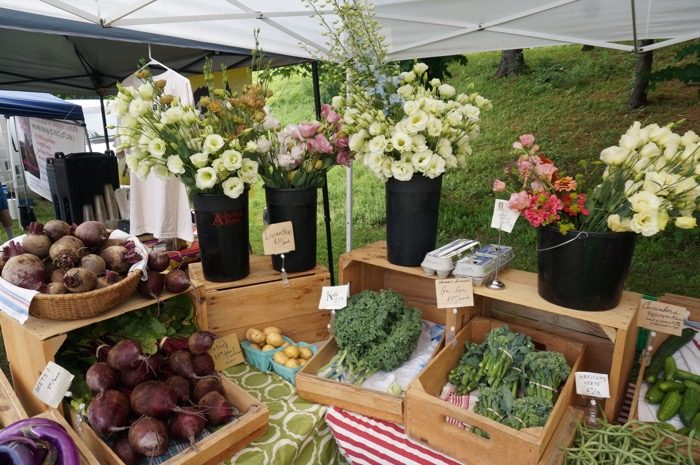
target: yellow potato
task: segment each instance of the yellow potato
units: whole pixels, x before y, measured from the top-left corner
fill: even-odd
[[[267,326],[269,327],[265,327],[262,332],[266,335],[273,332],[276,333],[281,334],[281,330],[277,327],[273,326]]]
[[[298,358],[300,354],[300,350],[297,346],[291,345],[290,345],[283,349],[284,353],[290,358],[294,359]]]
[[[313,357],[313,351],[308,347],[300,347],[299,350],[299,354],[301,358],[307,360]]]
[[[266,338],[266,343],[276,347],[280,347],[285,342],[281,335],[278,333],[276,333],[272,332],[274,333],[269,333]]]
[[[290,343],[286,341],[279,347],[286,347],[290,345]]]
[[[267,351],[274,350],[277,348],[269,344],[265,344],[262,348],[262,351]]]
[[[260,351],[261,349],[261,348],[257,343],[251,342],[250,345],[250,347],[256,350]]]
[[[278,352],[274,354],[273,359],[276,363],[282,364],[284,365],[290,359],[287,355],[282,352]]]
[[[258,344],[266,342],[265,341],[265,334],[258,330],[259,329],[252,328],[248,328],[246,332],[246,339],[250,341]]]
[[[286,367],[291,368],[297,368],[300,366],[297,360],[293,358],[289,358],[284,364]]]
[[[299,366],[304,366],[307,362],[307,360],[302,358],[298,359],[297,358],[297,362],[299,363]]]

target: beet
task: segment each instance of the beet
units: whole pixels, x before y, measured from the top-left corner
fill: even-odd
[[[86,383],[91,390],[101,393],[103,393],[107,390],[115,387],[119,380],[119,372],[104,362],[97,362],[89,367],[86,373]]]
[[[162,351],[169,353],[173,353],[178,350],[188,350],[188,339],[184,337],[172,337],[164,336],[159,343],[159,346]]]
[[[195,403],[199,403],[204,396],[210,392],[217,392],[223,395],[224,391],[219,378],[217,377],[209,377],[198,380],[194,387],[192,398]]]
[[[128,439],[128,434],[124,434],[113,444],[112,449],[116,455],[120,458],[125,465],[138,465],[139,462],[142,456],[135,451],[131,446]]]
[[[166,270],[170,264],[170,258],[166,252],[161,252],[151,251],[148,255],[147,268],[156,272],[161,272]]]
[[[49,250],[49,257],[57,268],[64,270],[76,267],[79,263],[82,257],[86,255],[88,250],[80,239],[69,235],[67,235],[62,237],[52,244]]]
[[[210,354],[205,352],[201,354],[196,354],[192,356],[192,360],[194,371],[197,375],[202,376],[210,375],[215,373],[215,364],[214,360]]]
[[[213,333],[206,331],[197,331],[188,337],[188,347],[190,351],[194,354],[199,354],[206,353],[212,346],[214,341],[218,336]]]
[[[192,447],[194,447],[196,440],[196,436],[202,432],[206,424],[207,419],[204,414],[197,409],[193,408],[178,412],[173,418],[170,424],[170,431],[172,437],[180,439],[187,439]]]
[[[105,226],[101,223],[97,221],[85,221],[78,226],[75,230],[74,235],[84,243],[88,247],[99,247],[109,238],[109,234]]]
[[[169,365],[174,373],[189,379],[198,378],[198,376],[194,371],[194,366],[192,360],[192,355],[190,352],[183,350],[177,350],[172,353],[169,359]]]
[[[130,397],[130,402],[132,410],[138,414],[147,415],[155,417],[166,417],[170,412],[178,410],[176,393],[169,384],[161,381],[146,381],[134,387]]]
[[[110,270],[106,270],[103,276],[98,276],[97,281],[96,288],[100,289],[101,288],[107,287],[118,282],[123,278],[118,274]]]
[[[65,286],[62,282],[50,282],[46,287],[45,292],[46,294],[55,295],[65,294],[68,293],[68,292]]]
[[[176,293],[181,293],[187,290],[191,286],[191,282],[184,270],[176,269],[171,271],[165,275],[165,287],[169,292]]]
[[[63,283],[68,291],[75,293],[86,292],[94,289],[97,283],[97,276],[91,270],[84,268],[71,268],[64,273]]]
[[[26,289],[37,290],[42,286],[44,277],[44,266],[41,260],[33,254],[24,253],[19,255],[9,258],[2,268],[2,278],[12,284]]]
[[[134,388],[138,385],[149,380],[151,380],[155,377],[146,362],[142,361],[136,368],[130,369],[124,369],[120,370],[120,380],[122,385],[128,388]]]
[[[89,254],[81,259],[80,263],[80,267],[88,269],[98,276],[103,275],[106,270],[106,264],[104,260],[98,255],[94,254]]]
[[[172,375],[166,379],[166,383],[171,386],[176,396],[176,402],[179,404],[190,401],[190,384],[189,380],[181,376],[177,375]]]
[[[164,278],[162,274],[151,270],[147,271],[147,278],[144,282],[143,280],[139,282],[137,289],[142,296],[149,298],[156,298],[161,295],[164,288]]]
[[[29,226],[27,235],[24,238],[22,244],[23,249],[28,253],[35,255],[41,259],[47,258],[51,244],[51,240],[43,232],[44,227],[42,223],[32,222]]]
[[[65,270],[58,269],[54,269],[51,274],[50,277],[49,281],[52,282],[58,282],[63,283],[63,277],[65,273]]]
[[[112,347],[107,344],[102,344],[97,347],[95,351],[95,355],[98,361],[102,362],[106,362],[109,351]]]
[[[109,365],[118,370],[136,368],[144,358],[140,345],[135,341],[128,339],[123,339],[113,346],[109,351],[107,358]]]
[[[142,259],[140,255],[136,252],[134,244],[130,241],[126,241],[123,246],[117,245],[110,246],[102,249],[100,255],[105,262],[108,269],[117,273],[127,273],[132,264],[136,263]]]
[[[204,395],[200,400],[198,404],[207,417],[209,423],[213,425],[217,425],[229,422],[234,418],[240,416],[238,409],[225,399],[223,395],[215,391],[211,391]]]
[[[88,408],[87,415],[89,423],[95,432],[102,437],[106,437],[117,429],[126,425],[128,420],[129,412],[129,399],[122,392],[111,389],[94,397]]]
[[[167,450],[168,444],[168,434],[165,426],[161,421],[149,416],[144,416],[138,420],[129,428],[128,439],[131,446],[137,453],[149,457],[154,457],[162,454]]]
[[[43,230],[44,234],[48,236],[51,241],[54,242],[58,240],[62,237],[70,234],[71,230],[71,226],[65,222],[61,220],[51,220],[44,224]]]

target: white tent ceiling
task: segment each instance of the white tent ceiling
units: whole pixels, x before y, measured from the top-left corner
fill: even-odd
[[[397,59],[458,54],[470,51],[503,50],[575,43],[634,51],[633,39],[658,39],[649,49],[700,37],[700,0],[374,0],[376,15],[388,40],[390,56]],[[300,57],[310,57],[302,42],[322,52],[327,45],[322,28],[301,0],[70,0],[0,0],[0,7],[58,18],[77,20],[109,27],[138,31],[249,49],[253,48],[253,29],[260,28],[261,44],[267,52]]]

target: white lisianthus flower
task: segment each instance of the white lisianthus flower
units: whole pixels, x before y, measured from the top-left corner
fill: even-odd
[[[131,153],[125,156],[125,161],[129,170],[133,171],[134,173],[137,169],[140,161],[140,158],[137,153]]]
[[[661,199],[652,193],[647,191],[640,191],[631,196],[628,200],[630,202],[632,210],[636,212],[640,212],[650,210],[656,210],[660,207],[661,203]]]
[[[642,190],[655,195],[664,196],[669,194],[667,187],[669,183],[669,178],[666,172],[648,171],[645,174]]]
[[[694,131],[690,130],[683,134],[681,138],[681,142],[682,144],[687,146],[687,145],[700,143],[700,136],[695,133]]]
[[[382,133],[382,126],[378,121],[377,123],[376,121],[371,123],[368,129],[369,134],[373,136],[376,136]]]
[[[344,112],[343,116],[343,120],[348,124],[355,124],[356,120],[354,119],[359,116],[360,112],[355,108],[349,108]]]
[[[213,167],[205,167],[198,169],[195,177],[196,187],[203,190],[209,189],[215,186],[217,181],[216,173]]]
[[[109,108],[109,113],[117,116],[118,117],[122,117],[129,109],[129,103],[122,99],[117,98],[111,101]]]
[[[457,111],[450,111],[446,116],[445,120],[450,126],[455,127],[461,125],[463,120],[463,116],[461,112]]]
[[[451,169],[457,168],[459,166],[457,157],[451,154],[443,156],[445,163],[445,167]]]
[[[137,167],[135,171],[136,175],[142,180],[145,180],[148,176],[150,172],[152,165],[150,161],[146,160],[143,160],[139,162]]]
[[[161,118],[161,123],[166,124],[171,124],[178,123],[182,121],[184,117],[184,113],[181,107],[171,107],[166,110],[163,114]]]
[[[420,62],[413,65],[413,72],[418,76],[420,76],[426,72],[429,68],[427,64]]]
[[[345,100],[342,96],[337,95],[332,98],[331,103],[332,107],[337,110],[344,106]]]
[[[436,78],[430,79],[429,84],[434,88],[440,87],[441,83],[440,79]]]
[[[197,122],[199,118],[196,112],[191,109],[189,109],[183,113],[183,118],[182,118],[185,123],[190,124]]]
[[[358,132],[351,135],[349,139],[348,145],[350,150],[354,152],[358,152],[362,151],[362,147],[364,146],[368,134],[366,130],[363,129]]]
[[[468,119],[472,121],[476,121],[478,120],[480,116],[480,112],[479,108],[473,105],[465,105],[464,106],[462,110],[463,113],[467,118]]]
[[[170,173],[166,165],[161,164],[157,164],[152,166],[152,170],[158,178],[163,179],[167,179],[170,177]]]
[[[370,152],[363,157],[363,162],[368,168],[374,172],[381,172],[381,167],[385,157],[382,152]]]
[[[411,115],[420,109],[420,103],[414,100],[410,100],[403,103],[403,109],[406,115]]]
[[[279,128],[280,126],[280,122],[273,116],[269,114],[267,114],[264,119],[263,124],[263,128],[269,130],[275,130]]]
[[[245,183],[252,184],[256,182],[258,178],[258,169],[259,165],[258,162],[247,158],[244,158],[241,164],[241,168],[239,170],[238,175]]]
[[[221,158],[226,169],[230,171],[238,170],[242,166],[242,162],[243,158],[240,152],[233,150],[226,150],[222,153]]]
[[[412,140],[409,134],[400,130],[395,130],[391,138],[391,142],[394,148],[395,149],[400,152],[409,152],[412,148]]]
[[[429,120],[427,113],[421,110],[417,110],[406,119],[405,128],[409,133],[414,134],[418,133],[426,128]]]
[[[426,128],[427,132],[430,137],[440,137],[443,128],[442,121],[433,117],[429,119],[429,120]]]
[[[368,148],[370,152],[384,152],[387,146],[387,141],[384,135],[379,135],[374,137],[370,140],[368,144]]]
[[[627,150],[618,146],[612,146],[603,150],[600,155],[600,158],[605,164],[613,166],[621,165],[625,161],[629,154]]]
[[[155,138],[148,143],[148,151],[152,156],[156,158],[161,159],[165,153],[167,149],[167,145],[163,140],[159,138]]]
[[[632,167],[632,170],[636,173],[644,173],[651,163],[650,159],[646,157],[639,157],[638,159]]]
[[[244,191],[245,187],[244,181],[238,177],[232,176],[225,180],[222,184],[223,193],[227,196],[234,199],[238,198]]]
[[[697,227],[697,218],[690,216],[682,216],[675,219],[675,226],[681,229],[692,229]]]
[[[673,191],[680,195],[684,195],[684,194],[697,197],[698,188],[698,184],[693,177],[686,177],[678,181],[673,184]]]
[[[659,141],[659,145],[664,146],[675,145],[679,145],[681,141],[681,136],[675,133],[671,132],[668,133],[663,135]]]
[[[197,168],[202,168],[208,165],[209,161],[208,153],[197,152],[189,157],[190,162]]]
[[[140,99],[134,99],[129,104],[129,113],[132,117],[137,118],[145,113],[150,108],[148,104],[144,101]]]
[[[244,149],[245,152],[252,153],[257,151],[257,145],[255,141],[248,141]]]
[[[406,72],[404,72],[399,75],[399,77],[402,83],[409,83],[413,82],[416,78],[416,74],[410,71]]]
[[[429,166],[433,153],[427,150],[425,150],[413,154],[410,160],[415,170],[421,173],[425,173]]]
[[[407,98],[411,96],[413,92],[413,87],[409,84],[405,84],[397,89],[396,92],[401,96],[405,98]],[[347,123],[347,118],[345,118],[345,119]],[[349,123],[352,124],[352,122]]]
[[[225,142],[222,136],[217,134],[211,134],[206,136],[203,146],[203,151],[206,153],[212,154],[217,152],[224,146]]]
[[[262,138],[257,140],[256,147],[256,151],[259,153],[265,153],[269,151],[271,147],[271,142],[266,139]]]
[[[185,173],[184,164],[182,160],[179,156],[175,155],[167,156],[166,164],[169,171],[173,174],[177,175]]]
[[[452,146],[449,140],[444,138],[442,138],[437,141],[436,147],[436,151],[440,156],[445,157],[453,154]]]
[[[474,104],[479,108],[481,109],[482,108],[486,110],[489,110],[493,108],[493,106],[490,100],[485,98],[484,97],[480,95],[476,95],[474,100]]]
[[[433,154],[430,161],[428,168],[425,173],[426,176],[433,179],[441,175],[445,172],[445,160],[437,154]]]
[[[391,166],[392,172],[392,176],[396,179],[400,181],[406,181],[410,180],[413,176],[413,167],[412,163],[408,162],[400,161],[393,161]]]
[[[700,153],[700,144],[696,143],[687,144],[680,156],[681,161],[685,162],[691,160],[696,154]]]
[[[416,134],[418,135],[413,135],[411,138],[413,146],[413,150],[417,152],[419,151],[428,150],[427,143],[425,136],[424,136],[420,134]]]
[[[139,86],[137,90],[139,94],[142,98],[146,100],[150,100],[153,96],[154,94],[154,90],[153,86],[149,83],[144,83]]]
[[[635,213],[630,222],[630,229],[636,233],[640,233],[646,237],[652,236],[660,231],[658,220],[659,212],[656,210],[647,210]]]
[[[657,145],[653,142],[649,142],[642,147],[639,151],[640,155],[647,158],[653,159],[661,155],[661,151]]]
[[[630,231],[630,218],[621,219],[619,214],[613,214],[608,217],[607,224],[609,229],[614,232],[626,232]]]
[[[438,92],[442,98],[449,98],[453,97],[456,93],[456,89],[452,86],[448,84],[443,84],[438,87]]]

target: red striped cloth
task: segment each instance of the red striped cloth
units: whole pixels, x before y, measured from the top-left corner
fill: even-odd
[[[333,407],[328,407],[325,419],[341,451],[351,465],[462,465],[461,463],[409,438],[401,425],[361,415]]]

